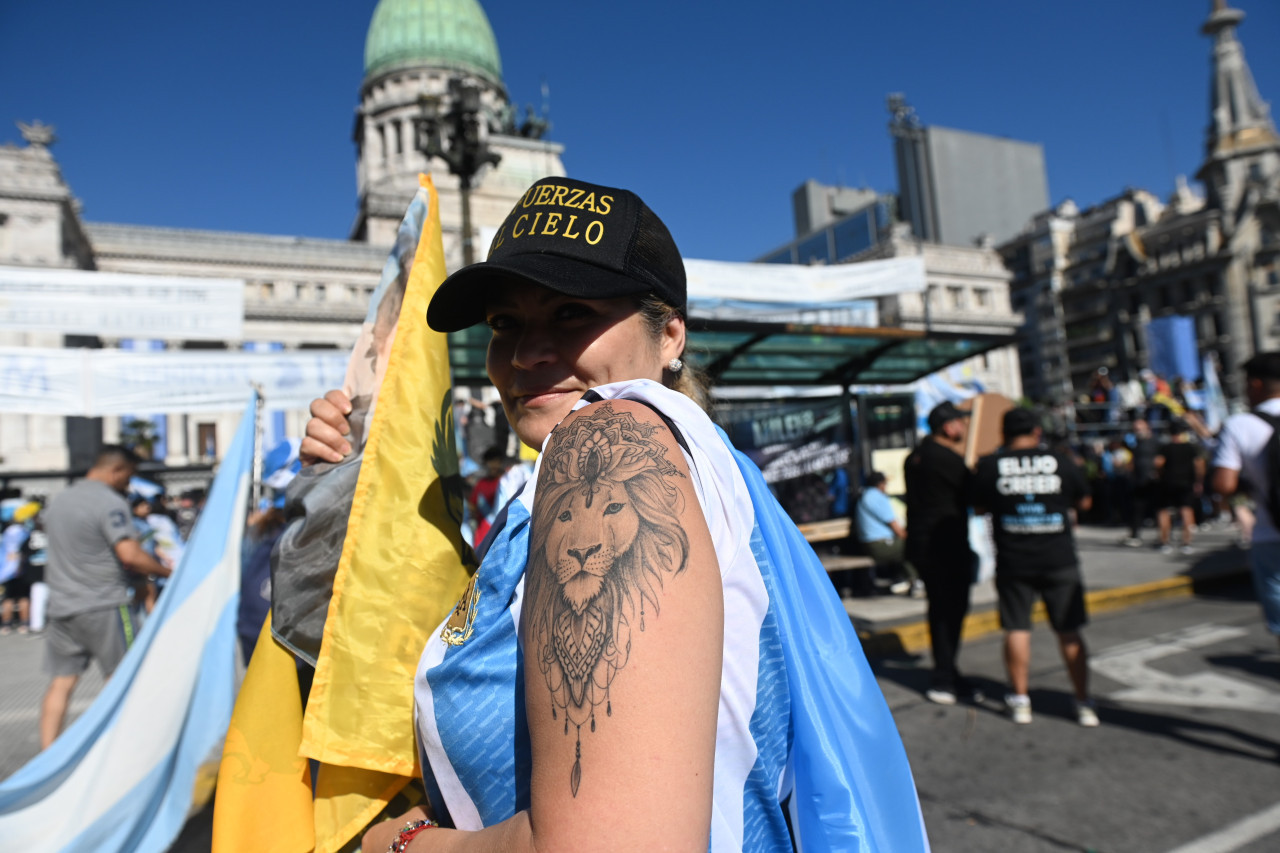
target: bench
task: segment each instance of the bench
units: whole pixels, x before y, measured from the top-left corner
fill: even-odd
[[[838,518],[829,520],[799,524],[798,528],[810,544],[848,539],[851,524],[849,518]]]

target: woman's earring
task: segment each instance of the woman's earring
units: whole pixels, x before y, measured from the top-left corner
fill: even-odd
[[[684,363],[680,358],[677,357],[670,360],[667,366],[669,371],[673,373],[678,373],[683,369]]]

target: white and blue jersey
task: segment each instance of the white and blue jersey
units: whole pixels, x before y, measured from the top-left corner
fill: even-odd
[[[720,562],[725,616],[710,851],[782,851],[792,849],[781,803],[794,793],[820,811],[818,835],[863,841],[850,847],[842,841],[826,848],[816,839],[804,804],[793,802],[793,823],[806,849],[927,850],[913,786],[899,740],[843,609],[802,537],[799,542],[821,576],[836,633],[843,631],[837,652],[857,657],[848,663],[865,678],[852,689],[800,697],[801,750],[804,755],[797,766],[796,686],[809,690],[808,683],[821,670],[832,669],[829,646],[806,649],[783,640],[811,619],[812,602],[796,603],[803,613],[787,613],[780,590],[795,589],[789,566],[778,572],[778,530],[794,529],[761,482],[747,482],[757,472],[689,398],[646,380],[612,384],[594,389],[596,399],[637,399],[650,405],[680,434],[692,481]],[[451,617],[428,640],[415,677],[416,722],[425,783],[437,815],[447,814],[457,828],[475,830],[504,820],[529,807],[530,748],[523,691],[526,674],[519,632],[537,471],[522,492],[500,514],[472,585]],[[836,725],[863,730],[883,755],[827,755],[843,745],[824,722],[804,719],[813,715],[812,705],[832,702],[870,708],[870,718]],[[865,796],[902,794],[905,779],[910,799],[892,815],[878,815],[857,789],[869,777],[873,787],[886,789]],[[862,759],[889,761],[889,778],[869,767],[845,767]],[[899,826],[906,818],[905,835],[897,828],[892,841],[877,839],[884,820]],[[833,766],[807,775],[796,787],[796,772],[813,762]],[[807,785],[807,776],[820,777],[817,791]],[[828,783],[845,792],[834,797]],[[797,670],[798,658],[810,659]]]

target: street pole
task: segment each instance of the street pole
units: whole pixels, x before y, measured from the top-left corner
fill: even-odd
[[[425,95],[420,98],[421,114],[416,121],[416,146],[428,159],[439,158],[444,161],[450,173],[458,178],[462,218],[462,245],[464,266],[475,262],[471,222],[470,198],[474,176],[486,165],[498,165],[502,156],[489,149],[486,136],[481,129],[481,88],[473,81],[458,77],[449,79],[449,110],[442,115],[439,111],[439,98]]]

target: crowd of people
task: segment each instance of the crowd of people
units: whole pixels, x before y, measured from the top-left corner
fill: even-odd
[[[1106,419],[1114,437],[1070,443],[1051,413],[1015,407],[1003,416],[1001,448],[970,469],[964,462],[967,413],[945,402],[928,413],[929,432],[904,462],[906,521],[902,525],[885,496],[885,474],[871,471],[853,514],[853,532],[879,572],[896,581],[890,591],[907,592],[919,577],[926,593],[934,675],[925,697],[941,705],[984,698],[960,673],[956,661],[978,563],[972,544],[974,518],[989,515],[995,554],[995,582],[1009,688],[1005,701],[1014,722],[1030,723],[1032,716],[1027,690],[1030,614],[1037,598],[1044,604],[1076,694],[1078,721],[1086,727],[1100,724],[1088,690],[1087,653],[1079,630],[1087,621],[1083,583],[1073,533],[1080,519],[1128,529],[1117,544],[1137,548],[1149,544],[1173,555],[1176,528],[1182,555],[1195,554],[1195,531],[1215,520],[1238,525],[1240,546],[1250,551],[1254,583],[1269,630],[1280,638],[1280,538],[1270,512],[1280,497],[1280,353],[1259,353],[1242,366],[1250,410],[1229,417],[1217,433],[1210,433],[1182,393],[1174,397],[1162,382],[1125,418],[1117,407]],[[1098,371],[1093,386],[1107,400],[1115,393],[1105,371]]]

